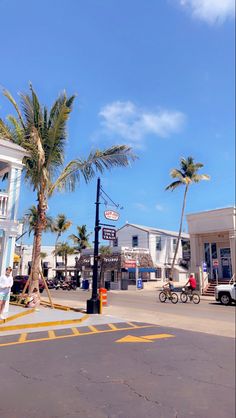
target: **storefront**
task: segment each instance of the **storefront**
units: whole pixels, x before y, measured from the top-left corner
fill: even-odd
[[[136,275],[144,281],[150,281],[150,272],[156,272],[149,252],[135,254],[135,259],[133,252],[125,251],[126,252],[108,254],[99,256],[99,286],[105,286],[112,289],[120,289],[124,286],[124,282],[127,281],[127,284],[135,284]],[[90,254],[82,254],[77,263],[78,269],[81,273],[82,279],[92,279],[93,259],[92,253]]]
[[[187,215],[188,227],[189,227],[191,251],[191,270],[197,273],[204,262],[209,276],[209,280],[215,281],[216,279],[228,281],[235,273],[235,208],[231,207]]]

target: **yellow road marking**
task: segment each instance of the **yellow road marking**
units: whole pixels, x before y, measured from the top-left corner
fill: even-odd
[[[71,329],[74,335],[79,335],[80,334],[77,328],[73,327]]]
[[[174,335],[168,334],[153,334],[155,335],[139,336],[135,336],[129,335],[124,337],[120,339],[115,341],[115,342],[120,343],[129,343],[133,342],[137,343],[144,342],[154,342],[154,340],[158,339],[162,339],[174,337]]]
[[[43,327],[56,326],[61,325],[74,324],[82,322],[88,318],[89,317],[88,313],[81,318],[77,319],[65,320],[56,321],[46,322],[33,323],[21,324],[16,325],[2,326],[0,327],[0,331],[2,330],[3,332],[6,331],[34,328],[39,328]]]
[[[19,338],[18,341],[18,343],[22,343],[26,342],[27,333],[22,333]]]
[[[150,340],[161,339],[174,337],[174,335],[168,334],[158,334],[154,335],[142,336],[144,338],[148,340]]]
[[[7,318],[3,320],[0,320],[0,324],[2,324],[13,320],[27,315],[32,313],[36,310],[34,309],[25,309],[25,310],[16,314],[12,315]]]
[[[87,327],[89,328],[89,329],[94,332],[99,332],[99,330],[95,327],[91,325]]]
[[[111,329],[112,330],[118,330],[118,328],[113,324],[107,324]]]
[[[120,343],[131,343],[135,342],[136,344],[136,342],[141,343],[145,342],[146,343],[148,342],[149,343],[154,341],[150,341],[142,337],[132,336],[133,335],[129,335],[127,336],[126,336],[120,339],[115,341],[115,342]]]
[[[51,339],[55,339],[56,336],[54,331],[53,330],[49,330],[48,333],[49,338]]]
[[[52,338],[46,337],[37,339],[23,340],[23,335],[27,336],[27,332],[23,334],[22,333],[18,341],[5,343],[0,343],[0,347],[16,345],[24,343],[24,344],[29,343],[47,341],[52,340]],[[94,331],[75,334],[73,330],[73,334],[57,336],[55,336],[54,340],[69,338],[85,336],[98,334],[98,331],[94,332],[92,332]],[[111,329],[99,331],[99,334],[104,333],[108,333],[120,331],[127,331],[133,329],[133,325],[132,327],[128,327]],[[154,325],[146,325],[142,326],[137,327],[141,329],[148,328],[152,328],[156,326]],[[22,341],[21,339],[22,336]]]
[[[131,322],[127,322],[127,324],[134,328],[138,328],[139,327]]]

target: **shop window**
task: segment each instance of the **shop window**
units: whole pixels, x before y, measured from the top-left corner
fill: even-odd
[[[173,240],[173,252],[177,251],[176,250],[177,244],[177,238],[176,238],[174,239]]]
[[[211,246],[212,259],[217,259],[217,247],[216,243],[212,243]]]
[[[117,238],[113,240],[113,247],[118,247],[118,238]]]
[[[132,247],[138,247],[138,236],[132,236]]]
[[[166,268],[165,271],[165,278],[168,279],[169,279],[171,270],[170,268]]]
[[[208,243],[204,243],[204,255],[205,261],[207,265],[208,268],[212,267],[211,266],[210,251],[210,244]]]
[[[156,249],[157,251],[161,251],[162,247],[161,249],[161,236],[156,236]]]
[[[157,268],[155,272],[155,278],[157,279],[161,279],[162,277],[162,269],[161,268]]]

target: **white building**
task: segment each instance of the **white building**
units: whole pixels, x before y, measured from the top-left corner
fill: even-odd
[[[218,280],[229,280],[235,272],[235,244],[236,234],[235,230],[236,222],[236,208],[234,207],[211,210],[187,215],[188,228],[190,233],[191,255],[191,270],[197,273],[205,261],[208,272],[210,281],[215,281],[218,274]]]
[[[56,274],[55,267],[55,257],[54,253],[55,249],[55,246],[41,246],[41,253],[44,253],[45,257],[43,257],[42,262],[42,268],[44,271],[44,276],[49,278],[53,278]],[[33,246],[24,244],[19,246],[16,252],[20,255],[21,259],[18,273],[24,275],[29,275],[32,258],[32,252]],[[75,267],[75,259],[77,254],[67,256],[68,260],[67,264],[69,268],[68,271],[70,271],[70,267],[73,268]],[[57,260],[59,263],[63,263],[63,257],[57,256]]]
[[[13,266],[13,262],[16,236],[18,235],[19,223],[17,220],[17,214],[20,190],[21,176],[23,166],[22,161],[26,153],[24,149],[8,140],[0,139],[0,274],[3,274],[7,266]]]
[[[177,243],[178,232],[166,230],[134,224],[127,223],[116,232],[117,239],[113,242],[113,246],[119,246],[131,248],[139,248],[148,249],[152,258],[154,265],[157,269],[156,274],[151,272],[151,279],[158,279],[163,280],[169,277],[171,265]],[[185,233],[182,233],[174,270],[174,281],[185,281],[188,273],[187,268],[187,262],[190,258],[189,245],[189,235]]]

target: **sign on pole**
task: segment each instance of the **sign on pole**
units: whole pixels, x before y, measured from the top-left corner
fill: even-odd
[[[106,210],[104,213],[105,218],[111,220],[116,221],[118,220],[120,215],[118,215],[120,214],[112,210]]]
[[[115,240],[116,238],[116,230],[114,229],[106,228],[102,228],[102,238],[105,240]]]

